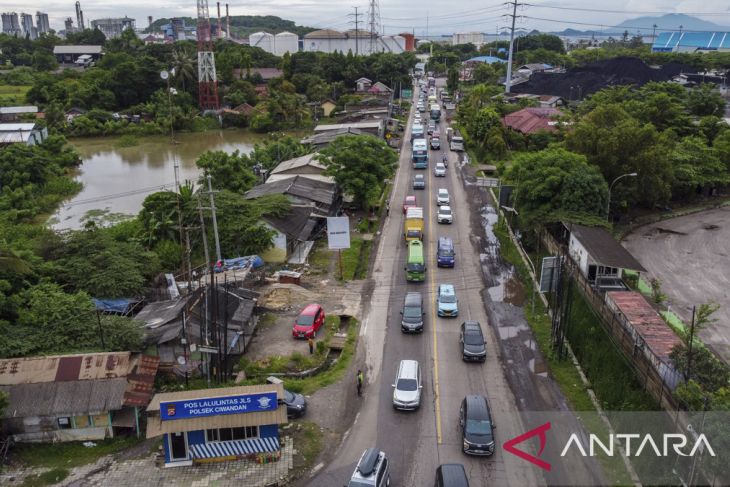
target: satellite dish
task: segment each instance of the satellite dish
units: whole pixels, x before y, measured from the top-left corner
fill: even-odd
[[[180,356],[177,358],[177,362],[180,364],[178,365],[184,365],[186,364],[186,360],[184,356]]]
[[[169,75],[168,71],[164,70],[160,72],[160,76],[163,80],[167,80],[169,76]]]

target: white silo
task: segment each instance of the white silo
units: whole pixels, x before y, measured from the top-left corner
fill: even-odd
[[[274,37],[274,54],[278,56],[282,56],[287,52],[292,54],[298,51],[299,40],[297,35],[287,31],[276,34]]]
[[[254,47],[258,47],[269,53],[274,53],[274,35],[266,32],[257,32],[249,35],[249,42],[250,46]]]

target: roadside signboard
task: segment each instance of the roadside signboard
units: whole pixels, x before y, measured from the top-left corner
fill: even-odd
[[[338,250],[350,248],[349,217],[327,217],[327,228],[328,246],[329,250]]]
[[[171,420],[213,416],[275,410],[278,408],[277,392],[265,392],[263,393],[225,396],[174,401],[160,403],[160,416],[162,420]]]
[[[412,90],[410,89],[402,89],[401,92],[401,98],[411,98],[413,94]]]

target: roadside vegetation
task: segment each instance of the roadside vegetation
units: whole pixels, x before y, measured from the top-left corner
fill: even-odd
[[[66,471],[65,477],[72,468],[92,463],[104,456],[113,454],[139,444],[144,439],[132,438],[116,438],[92,442],[96,445],[88,448],[81,442],[68,442],[53,444],[42,444],[20,443],[14,445],[11,451],[10,463],[16,463],[26,467],[49,468],[51,472],[61,473],[61,471]]]

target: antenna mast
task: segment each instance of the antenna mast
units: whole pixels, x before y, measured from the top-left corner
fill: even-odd
[[[207,0],[197,0],[197,39],[198,61],[199,101],[199,106],[202,111],[219,109],[219,102],[217,86],[217,81],[214,56],[208,5]]]

